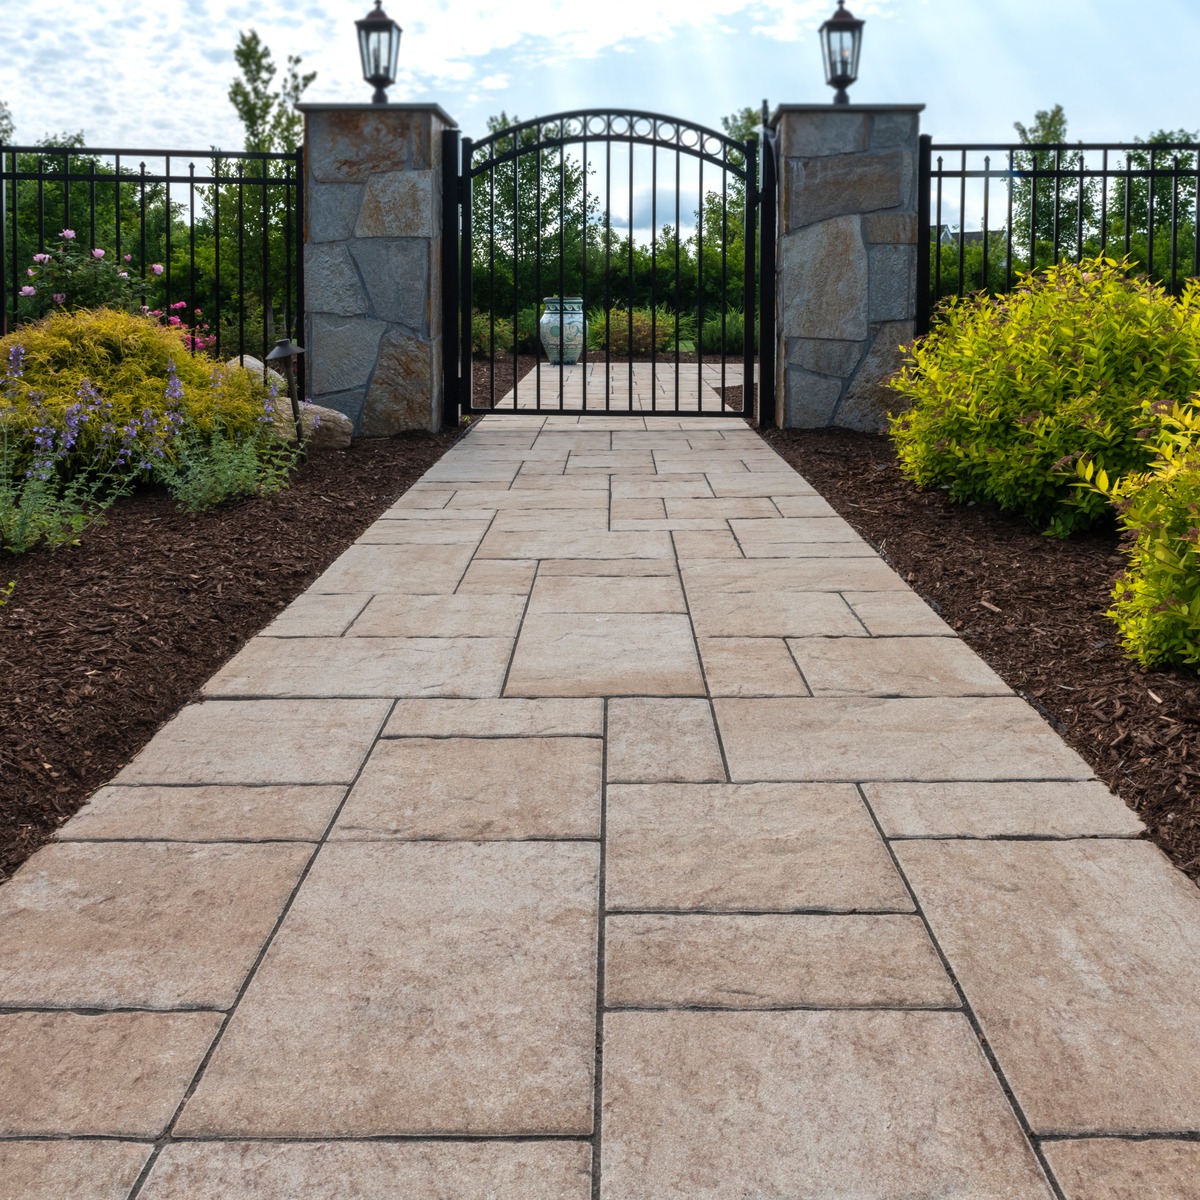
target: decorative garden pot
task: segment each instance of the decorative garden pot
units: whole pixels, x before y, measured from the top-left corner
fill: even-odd
[[[573,365],[577,363],[583,350],[585,341],[585,325],[582,298],[549,296],[543,299],[545,310],[539,322],[540,338],[550,363],[555,364]]]

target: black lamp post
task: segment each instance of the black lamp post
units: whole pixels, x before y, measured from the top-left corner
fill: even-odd
[[[395,82],[400,39],[402,31],[400,26],[383,12],[380,0],[375,0],[375,9],[364,18],[356,22],[364,79],[375,88],[372,103],[387,104],[386,89]]]
[[[289,396],[296,433],[298,447],[303,444],[303,431],[296,384],[294,360],[298,356],[304,354],[304,349],[291,342],[289,338],[285,337],[277,340],[275,347],[266,356],[266,362],[282,362],[288,386]]]
[[[822,43],[826,81],[828,85],[837,89],[833,103],[838,106],[850,103],[846,90],[857,78],[864,20],[854,18],[844,7],[844,0],[838,0],[838,10],[820,28]]]

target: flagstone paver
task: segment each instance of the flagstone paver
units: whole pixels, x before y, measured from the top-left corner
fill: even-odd
[[[810,914],[706,915],[624,914],[609,917],[606,923],[605,994],[609,1007],[667,1008],[910,1007],[958,1007],[959,999],[918,916],[893,915],[814,915]]]
[[[312,853],[308,844],[212,845],[112,842],[51,845],[0,891],[0,1006],[108,1009],[122,1007],[162,1009],[192,1007],[229,1008]]]
[[[586,1134],[592,1125],[598,848],[594,843],[376,843],[331,844],[324,847],[178,1123],[180,1134],[235,1137],[239,1134],[304,1137],[421,1134]]]
[[[302,1197],[368,1197],[372,1200],[563,1200],[591,1200],[591,1157],[589,1144],[547,1141],[511,1143],[493,1141],[422,1143],[328,1142],[294,1143],[230,1142],[180,1143],[168,1147],[157,1162],[141,1195],[147,1200],[292,1200]]]
[[[965,1017],[959,1013],[818,1011],[814,1012],[615,1012],[605,1017],[601,1195],[608,1200],[698,1200],[742,1196],[825,1198],[968,1197],[972,1200],[1050,1200],[1051,1192]]]
[[[607,737],[607,779],[611,782],[725,782],[726,775],[709,702],[702,699],[626,697],[610,701]]]
[[[152,1150],[152,1146],[145,1143],[91,1140],[57,1141],[0,1141],[0,1196],[7,1200],[126,1200]]]
[[[1134,1140],[1115,1138],[1050,1141],[1043,1143],[1043,1150],[1055,1177],[1067,1200],[1190,1200],[1197,1194],[1200,1177],[1200,1142],[1160,1139]]]
[[[334,839],[463,839],[598,838],[600,827],[603,744],[599,738],[400,738],[380,745],[367,763],[330,835]]]
[[[486,417],[216,676],[0,893],[0,1200],[276,1200],[331,1195],[413,1200],[895,1200],[1194,1200],[1200,1109],[1200,893],[1140,837],[1141,822],[814,490],[738,419],[722,416],[708,365],[679,388],[713,416],[539,413]],[[638,368],[632,383],[643,406],[676,383]],[[568,402],[582,405],[582,372],[564,372]]]
[[[767,784],[688,784],[610,785],[607,790],[606,900],[609,908],[643,910],[788,911],[798,909],[841,911],[912,911],[912,903],[856,789],[845,784],[793,785]]]
[[[345,786],[265,786],[258,787],[206,786],[183,787],[155,786],[128,787],[112,786],[101,789],[58,833],[62,840],[198,842],[318,841],[346,793]]]
[[[122,1012],[97,1015],[63,1012],[0,1012],[0,1137],[15,1135],[70,1135],[156,1138],[166,1128],[223,1021],[222,1014],[210,1012]]]
[[[898,859],[1034,1131],[1047,1133],[1200,1131],[1200,1074],[1196,1070],[1196,1032],[1200,1025],[1200,892],[1150,844],[1119,839],[1060,841],[911,841],[894,843]]]
[[[864,784],[864,793],[886,836],[896,838],[949,837],[1135,837],[1145,828],[1136,815],[1097,781],[1037,782],[1015,780],[1003,782],[968,783],[919,783],[889,782]]]

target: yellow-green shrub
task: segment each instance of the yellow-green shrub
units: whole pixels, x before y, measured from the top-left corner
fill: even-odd
[[[1128,278],[1125,264],[1099,258],[1079,265],[1063,264],[1021,279],[1017,290],[1004,296],[972,295],[949,303],[931,334],[915,342],[906,364],[890,385],[912,405],[890,421],[902,470],[920,486],[944,486],[956,500],[986,500],[1020,512],[1060,537],[1091,524],[1107,509],[1103,495],[1071,486],[1069,465],[1083,455],[1114,479],[1147,469],[1155,447],[1140,436],[1143,400],[1179,402],[1200,388],[1200,294],[1194,281],[1178,302],[1149,281]]]
[[[1157,440],[1158,454],[1149,471],[1113,481],[1089,459],[1076,464],[1085,492],[1104,496],[1116,505],[1129,565],[1118,578],[1113,591],[1114,607],[1107,613],[1118,625],[1125,650],[1142,665],[1179,664],[1200,665],[1200,405],[1148,406],[1147,421],[1154,421],[1162,428]]]
[[[190,355],[179,329],[163,326],[148,317],[109,309],[58,311],[38,322],[20,327],[0,341],[0,362],[6,362],[12,346],[23,348],[23,379],[11,381],[6,402],[15,407],[15,421],[29,430],[38,419],[60,428],[68,409],[79,402],[81,388],[87,384],[112,405],[111,421],[119,427],[149,411],[160,422],[173,402],[166,396],[169,368],[172,362],[182,388],[181,406],[185,417],[203,433],[211,433],[215,422],[231,433],[248,433],[257,429],[269,391],[253,373],[237,367],[226,367],[202,355]],[[94,448],[88,441],[99,431],[85,427],[76,454],[85,460]]]

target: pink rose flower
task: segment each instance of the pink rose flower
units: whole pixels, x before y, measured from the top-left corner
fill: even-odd
[[[105,258],[105,251],[98,248],[91,251],[92,257],[98,260]]]
[[[27,285],[20,288],[20,295],[24,297],[31,297],[37,294],[37,288]]]
[[[73,240],[76,235],[74,230],[70,229],[63,229],[60,234],[60,237],[65,240]]]
[[[152,263],[150,269],[152,273],[157,276],[161,276],[164,271],[163,265],[159,263]]]
[[[50,255],[43,253],[33,255],[33,261],[36,263],[43,264],[50,261]]]
[[[132,254],[127,254],[123,256],[125,262],[132,262]]]
[[[62,305],[65,301],[66,297],[66,293],[54,293],[52,297],[55,304]]]
[[[32,278],[34,275],[34,270],[31,268],[27,268],[27,276]]]
[[[128,272],[121,271],[117,273],[119,278],[127,279],[129,276]]]

